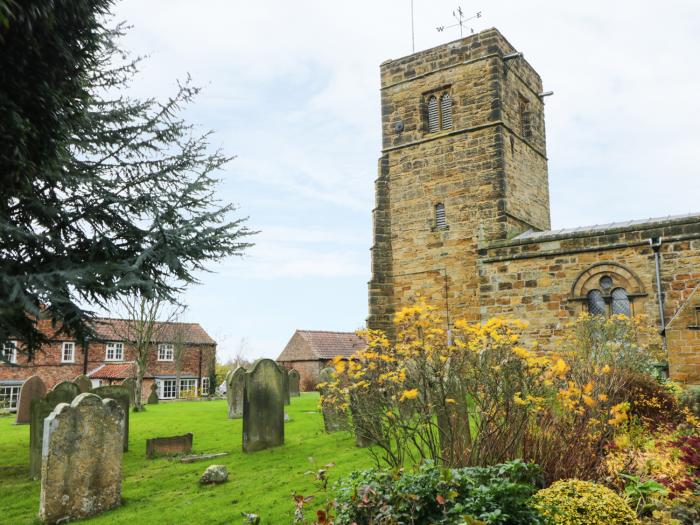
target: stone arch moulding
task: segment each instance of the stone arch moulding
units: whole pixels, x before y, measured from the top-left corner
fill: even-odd
[[[600,289],[600,281],[603,277],[608,276],[612,278],[613,282],[612,288],[624,288],[630,297],[640,297],[648,295],[641,280],[637,275],[627,268],[620,264],[615,262],[601,262],[593,265],[580,273],[574,281],[571,289],[570,300],[586,301],[589,291],[596,289]]]

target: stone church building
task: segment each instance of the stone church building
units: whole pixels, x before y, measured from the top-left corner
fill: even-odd
[[[700,385],[700,214],[559,230],[551,230],[542,80],[530,64],[495,28],[381,65],[382,149],[376,183],[376,206],[373,212],[372,278],[369,284],[369,327],[391,331],[392,314],[419,296],[442,310],[448,328],[456,318],[476,322],[501,315],[528,321],[527,338],[539,341],[545,350],[561,332],[565,324],[586,310],[596,314],[643,314],[656,323],[667,344],[671,377],[680,381]]]

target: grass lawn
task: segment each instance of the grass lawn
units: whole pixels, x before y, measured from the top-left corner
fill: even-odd
[[[90,523],[199,524],[242,524],[241,512],[254,512],[260,515],[264,524],[291,524],[294,506],[290,495],[294,491],[307,496],[317,491],[313,478],[307,473],[332,462],[337,465],[329,471],[331,483],[352,470],[371,466],[373,461],[368,451],[356,448],[349,433],[325,434],[318,406],[318,394],[309,393],[293,399],[291,406],[286,408],[291,420],[285,424],[285,444],[280,447],[251,454],[242,453],[242,420],[228,420],[226,401],[165,403],[148,407],[147,412],[130,414],[129,452],[124,455],[123,466],[122,507],[85,521]],[[29,425],[14,426],[14,417],[0,417],[0,525],[36,524],[39,502],[40,482],[28,480],[28,457]],[[145,442],[147,438],[182,434],[188,432],[194,433],[193,453],[229,452],[230,456],[185,465],[168,459],[145,460]],[[225,464],[229,471],[229,482],[216,486],[199,486],[198,479],[208,465],[213,463]],[[320,504],[323,496],[319,495],[316,502]]]

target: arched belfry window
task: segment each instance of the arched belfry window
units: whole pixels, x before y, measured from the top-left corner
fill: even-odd
[[[624,288],[617,288],[612,291],[611,298],[611,311],[613,315],[621,314],[630,317],[631,315],[631,306],[627,292]]]
[[[602,292],[599,290],[595,289],[588,292],[588,312],[592,315],[606,315],[606,310],[607,312],[605,301]]]
[[[452,128],[452,102],[449,93],[444,93],[441,97],[440,101],[441,117],[441,129],[445,130]]]
[[[443,229],[447,227],[446,216],[445,211],[445,207],[443,203],[439,203],[435,205],[435,229]]]
[[[440,121],[439,120],[439,114],[438,101],[436,96],[432,95],[428,100],[428,132],[435,132],[439,130]]]

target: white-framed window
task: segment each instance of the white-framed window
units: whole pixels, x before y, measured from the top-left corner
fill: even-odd
[[[197,379],[186,378],[188,379],[180,379],[180,397],[185,396],[196,395],[197,383]]]
[[[17,345],[15,341],[7,341],[3,344],[2,351],[2,356],[4,361],[8,361],[11,363],[17,363]]]
[[[158,388],[158,395],[159,399],[175,399],[176,395],[176,379],[156,379],[156,383]]]
[[[8,409],[12,411],[16,410],[21,385],[0,385],[0,407]]]
[[[159,344],[158,347],[157,361],[174,361],[174,350],[172,344]]]
[[[124,357],[124,344],[121,342],[111,342],[106,344],[106,352],[105,361],[122,361]]]
[[[61,352],[61,363],[73,363],[75,360],[75,342],[63,342]]]
[[[204,396],[208,396],[209,394],[209,377],[204,377],[202,378],[201,379],[201,395]]]

